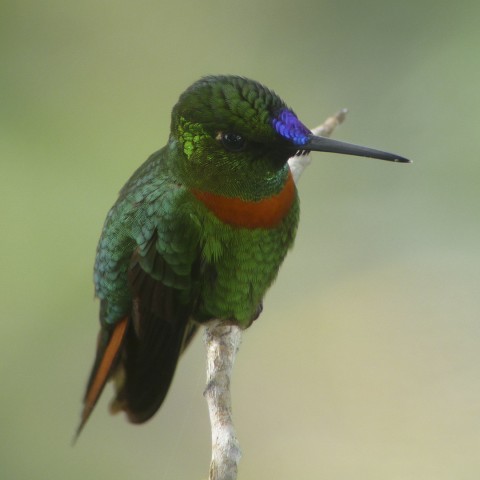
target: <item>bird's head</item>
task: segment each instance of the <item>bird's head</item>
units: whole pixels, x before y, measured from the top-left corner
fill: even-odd
[[[277,94],[255,81],[236,76],[209,76],[201,79],[188,88],[180,97],[172,112],[170,143],[180,152],[179,168],[191,186],[229,195],[244,197],[254,200],[276,192],[282,185],[288,172],[287,160],[298,151],[324,151],[377,158],[404,162],[409,160],[392,154],[316,136],[305,126]]]

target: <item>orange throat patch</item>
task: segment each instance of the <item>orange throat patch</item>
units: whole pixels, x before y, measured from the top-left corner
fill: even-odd
[[[194,196],[200,201],[220,220],[225,223],[238,227],[251,229],[258,228],[272,228],[278,225],[289,212],[295,198],[295,185],[290,171],[283,188],[279,193],[258,201],[249,201],[234,197],[228,197],[196,189],[191,190]]]

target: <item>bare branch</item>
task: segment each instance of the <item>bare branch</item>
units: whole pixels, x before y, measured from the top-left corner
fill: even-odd
[[[209,478],[211,480],[235,480],[237,476],[237,469],[241,454],[232,419],[230,381],[233,365],[241,340],[241,330],[238,326],[221,324],[219,321],[215,321],[206,326],[204,339],[207,351],[207,382],[204,394],[208,404],[211,425],[212,441],[212,455]]]
[[[212,457],[210,467],[209,480],[236,480],[241,453],[233,424],[230,388],[230,382],[233,365],[241,340],[241,329],[234,325],[224,325],[218,319],[206,325],[204,340],[207,352],[207,381],[204,395],[208,404],[212,434]],[[315,135],[330,136],[333,131],[345,118],[347,110],[343,109],[320,125],[312,130]],[[288,162],[296,183],[303,172],[310,162],[310,158],[308,154],[292,156]]]

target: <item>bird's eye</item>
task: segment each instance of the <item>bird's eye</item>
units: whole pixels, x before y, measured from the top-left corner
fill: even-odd
[[[245,149],[246,143],[246,139],[241,135],[236,133],[230,132],[220,132],[217,137],[221,142],[226,149],[232,152],[239,152]]]

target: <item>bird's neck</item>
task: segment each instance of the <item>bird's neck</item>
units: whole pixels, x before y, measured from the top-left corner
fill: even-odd
[[[231,197],[195,188],[191,189],[192,194],[212,212],[219,220],[232,226],[251,229],[258,228],[274,228],[282,221],[289,212],[296,197],[296,188],[290,171],[288,171],[286,178],[280,190],[276,193],[264,198],[257,200],[247,200],[237,197]]]

